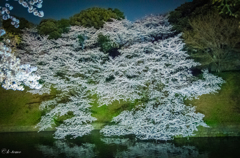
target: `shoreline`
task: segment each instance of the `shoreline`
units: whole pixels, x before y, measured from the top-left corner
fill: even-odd
[[[194,136],[189,136],[192,137],[223,137],[236,136],[240,137],[240,124],[233,124],[231,125],[218,125],[212,126],[209,128],[199,126],[198,129],[198,131],[194,131]],[[0,126],[0,133],[4,133],[21,132],[38,132],[38,128],[35,128],[35,126]],[[100,130],[105,124],[106,123],[93,123],[94,130]],[[44,132],[55,131],[55,127],[47,129],[43,131],[40,132]],[[174,138],[184,138],[181,136],[177,136]]]

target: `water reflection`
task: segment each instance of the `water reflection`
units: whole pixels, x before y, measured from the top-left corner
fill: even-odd
[[[117,150],[112,156],[117,158],[128,157],[134,158],[137,157],[159,157],[163,158],[176,157],[187,158],[185,157],[198,158],[204,158],[208,157],[208,153],[199,154],[198,150],[193,146],[189,146],[176,147],[174,144],[166,142],[147,142],[145,141],[137,142],[128,138],[100,138],[102,142],[110,146],[114,146]],[[96,150],[96,144],[84,143],[79,146],[67,140],[55,140],[53,146],[45,145],[37,145],[37,150],[41,151],[45,157],[82,157],[87,158],[98,157],[99,151]],[[119,145],[127,148],[121,151]]]
[[[87,158],[91,158],[97,156],[94,152],[93,148],[97,147],[93,144],[87,143],[82,144],[81,146],[77,146],[76,144],[69,142],[66,140],[58,140],[56,141],[55,141],[53,146],[43,145],[38,145],[37,144],[36,149],[42,152],[45,157],[75,157],[82,158],[80,157]]]
[[[164,158],[175,157],[184,158],[188,157],[195,158],[204,158],[208,157],[208,153],[199,154],[198,150],[193,146],[188,146],[176,147],[174,144],[166,142],[156,143],[158,142],[138,142],[132,141],[129,139],[109,138],[103,138],[102,141],[108,144],[120,144],[125,145],[127,146],[127,150],[123,151],[119,151],[113,156],[117,158],[126,157],[157,157]]]
[[[134,136],[120,137],[103,137],[98,131],[94,131],[89,135],[88,135],[74,139],[69,139],[59,140],[53,139],[52,134],[55,132],[12,133],[0,133],[0,149],[4,149],[12,151],[21,151],[21,153],[0,153],[0,157],[28,157],[41,158],[46,157],[75,158],[83,158],[98,157],[109,158],[114,157],[118,158],[123,157],[123,158],[128,157],[134,158],[139,157],[156,158],[154,157],[167,158],[192,158],[196,157],[216,158],[232,158],[239,157],[240,153],[239,147],[240,145],[240,137],[216,138],[201,138],[177,139],[170,141],[150,141],[136,140]]]

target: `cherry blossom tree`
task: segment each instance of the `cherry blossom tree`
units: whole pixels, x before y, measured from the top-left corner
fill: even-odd
[[[190,136],[196,131],[198,126],[208,127],[203,121],[204,114],[196,113],[194,107],[184,105],[184,98],[189,99],[196,98],[202,94],[215,93],[220,89],[220,85],[225,82],[221,79],[203,70],[203,80],[201,80],[191,74],[190,68],[201,64],[195,62],[191,59],[186,59],[190,56],[184,51],[182,51],[184,44],[181,38],[181,33],[175,36],[167,20],[167,16],[155,16],[151,15],[133,23],[126,20],[116,21],[110,23],[106,23],[102,29],[98,30],[93,28],[71,27],[70,31],[57,40],[49,40],[36,34],[33,30],[26,30],[24,33],[26,48],[27,56],[23,55],[21,50],[18,55],[23,63],[39,67],[36,74],[41,76],[43,81],[43,88],[29,91],[34,94],[50,93],[51,86],[62,92],[55,99],[42,103],[40,108],[47,110],[46,115],[42,117],[37,126],[40,131],[50,127],[55,124],[54,119],[63,116],[68,115],[68,112],[72,112],[74,116],[65,120],[62,125],[56,128],[55,138],[62,139],[67,135],[71,135],[75,138],[89,133],[93,128],[91,124],[96,119],[91,116],[90,108],[93,100],[89,99],[93,95],[97,95],[99,106],[105,105],[109,105],[117,100],[134,101],[138,99],[148,98],[141,105],[137,105],[132,111],[124,111],[112,120],[117,124],[105,126],[101,131],[105,136],[135,134],[138,139],[147,139],[168,140],[177,135]],[[111,37],[109,38],[121,47],[119,56],[113,58],[102,52],[96,47],[97,37],[100,32]],[[77,36],[82,34],[87,37],[84,43],[84,49],[78,43]],[[63,97],[67,97],[69,101],[65,103],[60,102]]]
[[[192,75],[189,69],[194,66],[199,65],[192,60],[186,58],[189,56],[183,51],[181,51],[184,45],[178,35],[178,36],[154,43],[138,44],[134,44],[127,49],[121,50],[122,56],[115,59],[115,63],[125,63],[125,69],[121,67],[122,65],[111,64],[111,74],[116,79],[112,81],[112,85],[106,84],[100,85],[100,91],[98,86],[96,91],[100,97],[99,102],[103,104],[106,104],[112,100],[109,96],[114,97],[115,100],[122,99],[125,93],[128,95],[123,98],[132,100],[141,98],[146,92],[149,102],[144,105],[139,105],[140,107],[131,111],[124,111],[112,120],[118,125],[106,126],[100,131],[106,136],[119,135],[134,134],[140,139],[152,139],[167,140],[171,139],[176,135],[181,135],[184,137],[192,135],[199,125],[206,127],[209,127],[201,120],[204,116],[203,114],[195,113],[195,108],[184,105],[184,97],[188,99],[196,98],[203,94],[213,93],[220,89],[219,85],[224,82],[221,78],[216,77],[210,74],[206,71],[203,72],[203,76],[206,80],[197,80]],[[144,52],[144,48],[152,48],[148,53]],[[106,90],[107,89],[115,90],[118,86],[117,93]],[[145,92],[141,90],[145,87],[148,87]],[[131,75],[131,79],[127,76]],[[102,87],[106,87],[104,91]]]

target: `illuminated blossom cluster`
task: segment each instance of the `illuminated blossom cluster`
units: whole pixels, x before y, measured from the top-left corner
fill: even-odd
[[[37,67],[32,67],[28,64],[20,65],[20,59],[15,57],[14,54],[11,53],[11,48],[6,47],[3,43],[0,43],[0,57],[1,55],[0,64],[0,83],[2,83],[2,87],[8,90],[8,89],[19,90],[24,90],[23,84],[33,89],[39,89],[42,87],[38,82],[38,81],[40,78],[40,77],[31,72],[33,72],[37,70]]]

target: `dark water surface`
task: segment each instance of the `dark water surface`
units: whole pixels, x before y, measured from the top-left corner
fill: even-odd
[[[0,133],[0,147],[1,151],[0,156],[1,158],[14,157],[34,158],[51,157],[57,157],[66,158],[75,157],[79,158],[96,157],[102,157],[106,158],[117,157],[142,157],[177,158],[183,158],[187,157],[191,158],[195,157],[197,158],[201,157],[203,158],[207,157],[212,158],[236,158],[240,157],[240,137],[210,138],[189,138],[189,140],[185,138],[179,138],[172,141],[152,141],[154,140],[146,141],[136,140],[134,136],[120,137],[104,137],[99,134],[99,131],[93,131],[91,134],[80,138],[73,139],[57,140],[53,138],[53,132],[43,132],[39,133],[35,132],[27,133]]]

